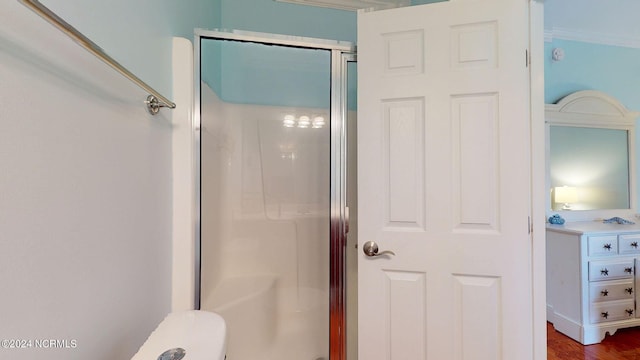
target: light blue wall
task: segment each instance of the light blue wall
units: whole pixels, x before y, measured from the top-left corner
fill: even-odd
[[[318,107],[327,102],[320,96],[316,96],[323,86],[314,86],[326,83],[325,72],[316,70],[300,72],[296,63],[319,63],[321,56],[316,60],[285,58],[279,60],[281,69],[268,70],[268,66],[262,66],[257,63],[251,64],[246,58],[265,56],[252,50],[242,51],[236,50],[232,53],[226,50],[222,53],[211,45],[203,46],[203,64],[207,64],[202,71],[204,80],[224,101],[249,104],[264,104],[288,106],[292,105]],[[357,42],[357,12],[331,9],[278,2],[271,0],[219,0],[221,17],[215,24],[215,28],[242,30],[326,39]],[[246,73],[260,73],[261,79],[252,79],[253,86],[246,86]],[[350,89],[349,108],[355,110],[355,89]],[[445,0],[413,0],[411,5],[418,5],[439,2]],[[304,84],[312,84],[317,90],[300,92],[298,87]],[[266,54],[265,63],[275,60]],[[288,83],[286,79],[292,76],[297,79]],[[355,79],[356,73],[350,72],[351,80]],[[272,90],[277,89],[277,93]]]
[[[347,41],[355,43],[357,39],[357,12],[332,9],[279,2],[272,0],[217,0],[222,3],[220,8],[222,16],[221,21],[216,23],[216,27],[226,29],[240,29],[244,30],[262,32]],[[412,0],[411,5],[417,5],[440,2],[448,0]]]
[[[278,2],[271,0],[221,0],[222,4],[221,9],[222,18],[219,28],[234,29],[290,35],[356,42],[356,12],[346,11]]]
[[[171,96],[171,60],[172,36],[178,36],[193,40],[193,28],[211,28],[220,18],[220,0],[191,0],[187,1],[163,0],[112,0],[108,1],[66,0],[42,0],[43,4],[48,7],[73,26],[83,33],[129,70],[153,87],[167,96]]]
[[[326,50],[304,49],[280,46],[271,46],[253,43],[212,40],[204,40],[202,47],[203,61],[202,76],[222,100],[231,103],[325,108],[329,107],[330,89],[331,52]]]
[[[629,108],[635,110],[640,110],[640,49],[564,40],[556,40],[545,43],[545,103],[554,103],[566,95],[579,90],[597,90],[602,91],[616,98]],[[563,48],[566,57],[561,61],[552,61],[551,53],[553,48]]]
[[[634,48],[555,39],[551,42],[545,43],[545,103],[554,103],[570,93],[581,90],[598,90],[607,93],[620,101],[631,110],[640,111],[640,49]],[[555,47],[564,49],[565,56],[562,61],[552,61],[552,51]],[[636,125],[636,143],[638,143],[640,132],[637,120]],[[640,148],[636,145],[635,160],[640,159]],[[640,180],[640,174],[636,170],[636,183]]]
[[[327,107],[329,95],[330,55],[329,51],[317,51],[224,42],[215,45],[205,39],[202,46],[202,78],[217,94],[224,101],[234,103],[267,105],[313,107]],[[221,0],[221,20],[214,26],[223,29],[230,29],[345,41],[356,42],[356,12],[331,9],[278,2],[271,0]]]

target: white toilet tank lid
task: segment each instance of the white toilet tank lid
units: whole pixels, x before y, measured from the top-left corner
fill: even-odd
[[[192,310],[188,311],[170,313],[157,327],[134,356],[131,360],[155,360],[166,351],[175,348],[181,348],[185,350],[185,360],[224,360],[226,348],[226,325],[222,317],[217,314],[205,311]]]

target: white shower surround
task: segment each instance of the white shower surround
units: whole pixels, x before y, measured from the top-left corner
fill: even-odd
[[[224,317],[229,325],[229,356],[243,358],[260,354],[260,358],[282,356],[285,348],[291,358],[319,358],[328,355],[329,300],[329,136],[328,129],[289,129],[285,131],[306,132],[304,142],[283,141],[282,118],[290,112],[316,114],[329,110],[234,104],[222,102],[206,84],[202,83],[201,99],[202,113],[202,181],[202,309],[216,311]],[[280,158],[296,151],[305,152],[307,161],[295,161],[295,166],[305,169],[287,172],[286,164],[294,162]],[[317,133],[325,131],[322,140],[318,140]],[[301,173],[310,174],[303,178],[294,178]],[[302,339],[301,333],[311,334]]]

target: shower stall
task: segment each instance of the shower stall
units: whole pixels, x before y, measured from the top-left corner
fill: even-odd
[[[199,204],[200,212],[197,281],[199,308],[219,313],[227,321],[229,335],[227,354],[228,360],[320,360],[346,359],[346,301],[347,283],[354,289],[355,283],[350,280],[347,248],[348,214],[347,181],[347,133],[349,113],[355,122],[355,106],[355,57],[352,45],[332,41],[241,32],[198,31],[196,36],[200,86],[196,120],[200,157]]]

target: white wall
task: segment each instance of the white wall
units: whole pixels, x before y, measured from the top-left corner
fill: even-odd
[[[172,121],[173,137],[172,141],[173,195],[173,235],[172,258],[173,262],[172,277],[172,311],[190,310],[195,308],[195,282],[196,272],[195,263],[196,211],[195,166],[196,162],[194,156],[195,148],[193,126],[193,107],[187,106],[180,106],[172,111]],[[185,38],[175,37],[173,43],[172,60],[173,64],[173,79],[174,101],[178,104],[194,104],[194,56],[192,43]]]
[[[201,153],[207,156],[201,156],[201,200],[202,231],[201,238],[206,240],[201,242],[201,289],[205,289],[200,297],[206,301],[207,289],[214,290],[219,283],[222,275],[222,253],[215,248],[216,244],[212,243],[213,247],[209,253],[204,248],[208,243],[207,239],[210,235],[211,239],[229,237],[232,209],[231,192],[226,190],[232,187],[229,183],[231,178],[230,171],[234,150],[237,146],[234,139],[237,132],[234,128],[234,124],[226,113],[227,107],[221,106],[221,102],[216,95],[205,83],[201,81]],[[217,109],[212,111],[206,109]]]
[[[141,103],[147,94],[99,61],[16,1],[5,1],[0,6],[0,282],[0,339],[67,340],[68,349],[0,349],[0,358],[23,359],[129,359],[157,324],[171,309],[172,139],[171,112],[165,109],[156,118],[148,115]],[[104,3],[97,1],[67,1],[58,3],[61,10],[81,9],[89,27],[97,33],[124,32],[132,36],[118,39],[117,46],[137,51],[123,52],[125,65],[147,63],[162,71],[140,75],[166,93],[171,87],[171,52],[158,52],[152,45],[162,43],[161,48],[171,50],[172,19],[140,16],[139,22],[121,21],[111,29],[108,25],[112,14],[101,14],[90,10]],[[205,26],[197,23],[204,18],[196,4],[190,4],[195,28]],[[149,4],[168,13],[174,4],[167,0]],[[118,9],[127,9],[128,0],[107,2]],[[159,38],[147,43],[140,41],[140,35],[159,34]]]

